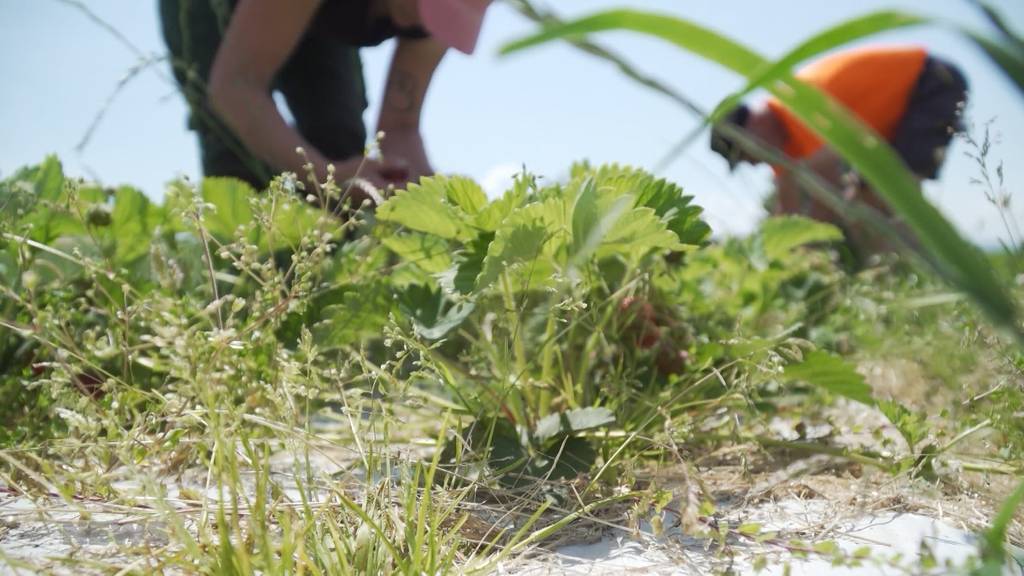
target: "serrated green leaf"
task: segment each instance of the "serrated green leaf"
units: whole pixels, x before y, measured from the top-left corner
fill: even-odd
[[[666,222],[668,229],[677,235],[681,243],[695,246],[705,244],[712,230],[700,217],[704,209],[691,204],[693,197],[685,195],[680,187],[664,179],[657,179],[646,172],[638,171],[625,177],[632,180],[628,191],[636,196],[636,206],[644,206],[654,209],[657,216]]]
[[[483,261],[487,254],[488,248],[494,237],[494,233],[482,233],[467,246],[459,255],[458,263],[437,275],[439,283],[443,290],[449,293],[470,294],[476,286],[476,281],[483,269]]]
[[[496,232],[487,249],[487,254],[482,263],[482,270],[474,285],[477,291],[487,288],[504,272],[528,263],[535,269],[539,264],[545,274],[551,266],[547,265],[548,255],[564,245],[563,239],[567,237],[566,206],[566,198],[559,197],[527,205],[513,212]],[[534,278],[537,283],[544,278]]]
[[[894,401],[881,401],[877,403],[879,409],[896,428],[907,444],[909,450],[914,453],[918,444],[929,434],[929,428],[927,422],[922,416],[911,411],[901,404]]]
[[[443,184],[446,190],[448,199],[468,214],[475,215],[487,206],[487,198],[482,188],[474,180],[461,176],[437,176],[436,179]]]
[[[393,309],[394,299],[389,287],[385,282],[381,281],[366,285],[349,288],[341,295],[341,304],[334,304],[324,307],[322,311],[323,320],[314,326],[312,332],[319,346],[325,349],[356,343],[366,338],[380,337],[383,328],[389,321],[389,315]]]
[[[785,216],[766,219],[761,226],[761,239],[764,252],[769,259],[778,259],[787,255],[795,248],[814,243],[839,241],[843,239],[843,235],[840,229],[833,225],[800,216]]]
[[[482,269],[475,283],[475,290],[480,291],[486,288],[496,281],[503,272],[523,263],[533,262],[540,258],[548,235],[547,229],[539,224],[523,224],[509,228],[505,228],[498,231],[493,242],[489,245],[486,257],[482,260]]]
[[[680,241],[676,234],[667,229],[665,222],[658,218],[653,208],[641,207],[628,211],[620,217],[606,235],[597,252],[597,256],[601,258],[615,254],[631,260],[639,259],[655,250],[678,251],[686,248]]]
[[[417,233],[410,233],[390,236],[383,238],[382,243],[401,258],[404,262],[413,264],[429,274],[435,274],[443,272],[452,266],[449,243],[443,239],[436,236]]]
[[[788,380],[799,380],[822,388],[832,393],[869,405],[874,404],[871,388],[851,364],[838,357],[822,351],[815,351],[806,355],[802,363],[785,366],[784,375]]]
[[[498,228],[511,213],[522,206],[526,198],[526,189],[520,185],[509,190],[500,198],[494,201],[489,204],[477,214],[473,222],[474,226],[481,230],[493,232]]]
[[[600,202],[598,191],[594,181],[588,178],[581,188],[573,205],[572,220],[572,242],[570,262],[579,262],[587,258],[597,250],[609,232],[633,203],[633,198],[625,194],[613,199],[610,205],[606,202]]]
[[[458,203],[450,198],[446,178],[442,177],[421,178],[420,184],[410,184],[406,190],[399,192],[384,203],[376,210],[377,220],[396,223],[409,229],[435,235],[447,239],[455,239],[465,242],[471,240],[476,234],[468,225],[466,213]],[[455,195],[460,202],[472,203],[472,193],[463,190]]]

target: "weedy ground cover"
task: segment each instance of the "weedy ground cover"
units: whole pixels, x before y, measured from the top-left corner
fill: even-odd
[[[1018,331],[1020,252],[1017,225],[1008,218],[1005,252],[987,259],[969,248],[919,194],[891,153],[871,149],[872,135],[788,77],[799,61],[867,34],[923,23],[922,17],[892,12],[870,14],[814,36],[774,63],[720,34],[678,19],[620,10],[565,25],[517,2],[547,28],[518,46],[563,36],[712,121],[725,107],[706,113],[579,34],[621,27],[655,35],[740,72],[755,87],[796,86],[788,101],[799,115],[836,120],[826,135],[914,226],[949,285],[896,256],[878,259],[855,271],[846,264],[837,228],[797,218],[769,219],[751,237],[712,243],[698,207],[675,185],[630,167],[576,165],[565,182],[547,184],[525,172],[502,197],[491,200],[469,179],[437,177],[410,186],[373,212],[340,213],[341,186],[284,174],[261,194],[226,178],[177,182],[158,205],[130,187],[110,189],[67,177],[53,157],[5,179],[0,190],[0,566],[12,570],[114,573],[237,573],[390,574],[484,572],[560,542],[584,540],[605,529],[668,531],[675,522],[730,568],[747,543],[847,564],[880,561],[795,532],[765,527],[756,505],[787,493],[861,510],[940,510],[983,534],[976,559],[955,570],[997,574],[1011,545],[1023,543],[1019,480],[1024,466],[1024,398],[1019,347],[987,323]],[[1023,57],[1019,38],[989,9],[997,37],[973,37],[1020,86]],[[1000,170],[987,165],[988,138],[974,143],[984,197],[1008,214]],[[950,573],[924,552],[895,563],[912,573]]]
[[[109,190],[66,176],[52,157],[3,181],[0,268],[3,291],[0,361],[0,486],[7,510],[0,531],[0,560],[13,569],[145,573],[437,573],[485,571],[533,550],[611,526],[657,525],[670,509],[686,531],[716,545],[722,556],[746,539],[857,563],[830,546],[794,545],[785,534],[764,534],[750,523],[724,522],[726,502],[767,493],[762,478],[809,460],[817,477],[897,479],[908,492],[941,489],[947,497],[976,492],[988,513],[970,524],[981,530],[1024,469],[1022,366],[1018,351],[980,319],[970,304],[893,257],[856,272],[842,265],[835,227],[798,218],[769,219],[752,237],[712,243],[699,207],[676,185],[630,167],[576,165],[565,182],[546,184],[524,172],[503,196],[490,201],[471,179],[438,176],[407,187],[376,210],[340,216],[340,186],[282,174],[263,194],[227,178],[176,183],[160,205],[130,187]],[[38,557],[1,546],[39,518],[60,529],[48,537],[77,542]],[[1004,539],[1020,543],[1022,525],[1011,497],[979,559],[1001,562]],[[81,543],[85,524],[105,535],[102,556]]]

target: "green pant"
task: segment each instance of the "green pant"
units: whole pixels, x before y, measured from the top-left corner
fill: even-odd
[[[293,54],[278,73],[272,88],[283,96],[299,133],[328,158],[340,159],[363,153],[367,133],[361,117],[367,105],[358,48],[327,35],[310,32],[303,38]],[[204,174],[210,176],[232,176],[248,181],[259,189],[265,187],[276,171],[253,156],[216,116],[207,102],[206,89],[214,59],[236,0],[160,0],[160,12],[164,37],[170,53],[174,74],[190,107],[189,127],[197,132]]]

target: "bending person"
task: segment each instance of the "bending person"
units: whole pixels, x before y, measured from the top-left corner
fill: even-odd
[[[825,58],[799,71],[796,77],[830,95],[889,141],[911,171],[921,180],[937,178],[951,139],[960,126],[960,117],[967,98],[967,84],[961,72],[953,65],[931,56],[922,47],[883,47],[873,46],[841,52]],[[842,190],[846,200],[864,202],[887,216],[893,216],[885,203],[853,174],[840,155],[831,149],[778,100],[769,99],[757,108],[740,105],[723,121],[744,129],[762,145],[779,150]],[[842,226],[841,217],[801,189],[794,175],[779,166],[774,166],[776,190],[773,212],[777,214],[801,214]],[[742,162],[757,163],[762,162],[717,128],[712,131],[711,148],[728,160],[731,169]],[[882,247],[881,243],[855,228],[847,228],[856,243],[873,251]]]
[[[164,36],[172,56],[174,72],[190,106],[190,125],[198,134],[204,174],[239,177],[262,189],[278,171],[301,173],[304,162],[295,149],[303,148],[321,180],[326,176],[328,163],[335,164],[337,180],[345,180],[358,174],[379,187],[433,173],[419,129],[421,106],[434,72],[448,46],[468,54],[473,51],[489,0],[160,0]],[[397,38],[377,127],[387,133],[382,145],[383,162],[363,158],[368,135],[362,118],[367,103],[358,48],[378,44],[391,37]],[[289,124],[278,110],[273,93],[281,93],[295,123]]]

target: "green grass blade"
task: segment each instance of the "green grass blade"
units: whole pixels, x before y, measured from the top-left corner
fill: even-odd
[[[561,39],[574,39],[582,35],[611,30],[628,30],[655,36],[731,69],[753,72],[767,66],[767,61],[756,53],[713,31],[691,22],[675,17],[630,10],[612,10],[556,25],[547,26],[537,33],[506,44],[500,50],[500,54],[507,54],[540,44]]]
[[[978,7],[989,21],[1010,44],[1013,49],[1019,53],[1024,53],[1024,37],[1012,29],[1006,21],[1002,14],[987,2],[980,0],[970,0],[972,4]]]
[[[915,178],[884,139],[824,93],[797,80],[787,73],[769,86],[769,90],[857,170],[914,231],[938,272],[950,282],[974,298],[995,324],[1006,328],[1023,341],[1022,334],[1016,323],[1017,309],[982,254],[962,238],[957,230],[923,196]],[[716,32],[679,18],[627,10],[612,10],[559,25],[549,26],[535,34],[508,44],[502,48],[503,55],[557,39],[613,30],[629,30],[656,37],[715,62],[752,80],[771,67],[771,63],[750,49]]]
[[[926,19],[916,15],[894,11],[879,11],[848,20],[814,35],[793,49],[781,58],[753,77],[743,89],[729,96],[718,105],[707,122],[712,125],[738,104],[748,94],[761,86],[765,86],[777,79],[788,76],[796,65],[830,50],[859,39],[885,31],[927,23]]]
[[[991,527],[984,533],[984,539],[982,549],[982,558],[983,564],[980,569],[971,574],[979,576],[991,574],[995,575],[1002,574],[1007,558],[1006,541],[1006,533],[1018,509],[1024,502],[1024,482],[1021,482],[1011,495],[1004,501],[992,523]]]
[[[1024,52],[1015,50],[1010,46],[997,42],[976,32],[964,30],[964,33],[982,49],[1003,71],[1015,84],[1024,97]]]

